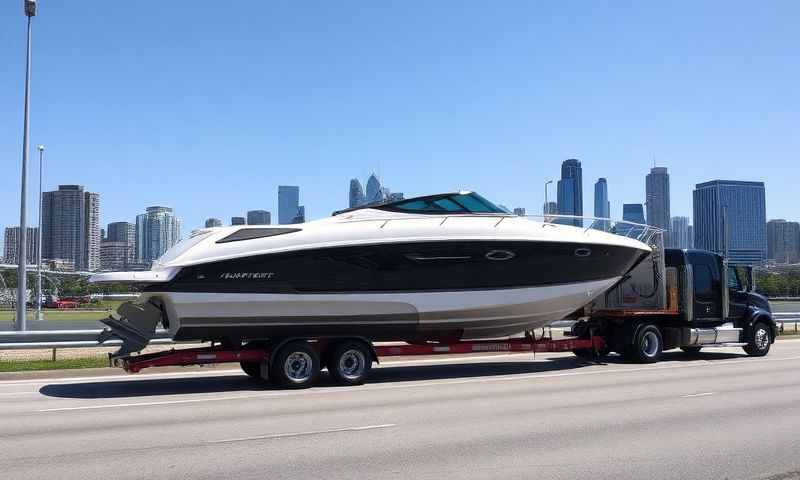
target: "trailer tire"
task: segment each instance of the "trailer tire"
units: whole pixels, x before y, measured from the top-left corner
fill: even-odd
[[[240,365],[245,374],[252,378],[257,379],[261,379],[261,375],[260,364],[259,362],[240,362]]]
[[[663,348],[663,338],[659,329],[655,326],[651,324],[644,324],[635,332],[632,344],[628,346],[625,356],[628,360],[638,363],[654,363],[661,359]]]
[[[701,346],[683,346],[679,348],[688,355],[698,355],[702,348]]]
[[[327,358],[327,367],[330,374],[334,381],[341,385],[359,385],[364,383],[369,374],[371,369],[373,356],[371,348],[362,341],[354,340],[339,343],[333,346]]]
[[[285,388],[297,389],[308,388],[316,384],[320,373],[320,359],[316,350],[307,341],[291,341],[281,347],[272,360],[269,371],[271,381],[277,386]]]
[[[759,357],[764,356],[769,352],[772,341],[772,330],[765,322],[757,322],[753,327],[750,341],[747,345],[743,347],[744,351],[750,356]]]

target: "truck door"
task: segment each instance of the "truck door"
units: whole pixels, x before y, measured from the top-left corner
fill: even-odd
[[[729,290],[729,317],[737,319],[741,319],[747,311],[747,304],[749,296],[742,277],[742,273],[738,267],[730,267],[727,269],[728,273],[727,286]]]
[[[720,269],[712,257],[697,255],[692,259],[693,277],[694,301],[694,316],[696,321],[717,321],[721,319],[722,311],[721,299],[722,297],[722,282]]]

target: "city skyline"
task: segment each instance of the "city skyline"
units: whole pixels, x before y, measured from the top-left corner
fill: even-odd
[[[46,191],[61,183],[81,183],[103,193],[103,222],[133,218],[144,205],[170,204],[193,229],[209,215],[227,219],[248,205],[276,212],[276,186],[264,187],[264,178],[304,188],[304,201],[316,219],[345,206],[341,188],[352,176],[363,178],[373,170],[402,188],[408,196],[469,188],[505,204],[540,211],[544,180],[558,178],[557,161],[574,156],[582,160],[586,184],[604,176],[612,187],[612,211],[620,212],[620,204],[644,200],[643,177],[654,159],[671,170],[671,215],[690,216],[693,184],[718,176],[721,165],[727,178],[764,181],[768,186],[767,217],[797,219],[792,186],[784,174],[796,165],[800,141],[793,131],[800,118],[793,80],[800,66],[780,60],[795,53],[786,36],[800,7],[789,4],[751,16],[756,6],[726,5],[727,21],[708,28],[707,18],[720,13],[712,4],[695,5],[687,22],[688,7],[656,5],[590,7],[577,19],[568,5],[496,5],[491,16],[470,5],[459,10],[462,21],[440,23],[452,13],[444,4],[424,10],[407,5],[358,7],[359,18],[351,24],[329,21],[353,17],[350,9],[317,4],[314,16],[293,5],[258,4],[219,23],[221,6],[186,9],[163,3],[108,4],[106,21],[96,25],[85,6],[49,2],[37,17],[30,142],[47,144],[44,181]],[[0,53],[20,68],[0,77],[0,154],[7,162],[0,190],[0,205],[18,206],[25,28],[15,3],[0,4]],[[218,26],[220,35],[190,44],[179,39],[193,37],[194,25],[208,21]],[[419,23],[421,30],[411,43],[393,41],[408,31],[405,23],[388,22],[396,13]],[[150,4],[165,19],[190,19],[165,30],[149,22]],[[111,50],[140,55],[142,67],[132,72],[124,55],[108,55]],[[0,211],[0,225],[17,225],[19,213],[10,208]],[[502,36],[473,35],[476,23],[505,32]],[[106,48],[77,32],[89,30],[110,41]],[[250,74],[230,77],[246,59]],[[593,199],[587,191],[583,212],[593,211]],[[28,205],[36,205],[36,187],[30,184]],[[274,34],[292,40],[283,47],[271,40]],[[134,181],[146,172],[159,172],[145,183]],[[619,21],[629,26],[625,31],[606,29]],[[681,34],[678,41],[671,26],[680,18]],[[740,31],[753,32],[759,43],[740,36]],[[300,34],[330,30],[333,37]],[[191,85],[185,84],[186,71],[195,72]],[[234,51],[237,55],[208,55],[218,51]],[[160,71],[158,83],[146,72]],[[113,155],[113,175],[105,167]],[[769,88],[752,88],[768,80]]]

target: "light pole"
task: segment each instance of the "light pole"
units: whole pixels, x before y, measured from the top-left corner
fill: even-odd
[[[27,242],[26,201],[27,165],[29,145],[29,98],[31,55],[31,18],[36,15],[37,5],[36,0],[23,0],[24,12],[27,18],[26,74],[24,92],[23,152],[22,157],[21,182],[20,225],[18,256],[17,299],[17,305],[15,330],[26,331],[26,319],[27,285],[26,278]]]
[[[553,183],[553,180],[549,180],[544,183],[544,197],[545,199],[544,206],[543,210],[545,215],[552,213],[549,210],[548,192],[548,188],[549,184]]]
[[[39,213],[38,217],[37,262],[37,306],[36,321],[44,321],[42,311],[42,227],[43,201],[42,194],[43,158],[44,146],[41,144],[36,147],[39,152]]]

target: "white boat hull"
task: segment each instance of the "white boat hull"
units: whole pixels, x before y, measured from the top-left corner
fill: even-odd
[[[511,335],[543,326],[563,318],[589,302],[619,281],[620,276],[607,279],[578,283],[524,288],[438,292],[400,293],[283,294],[158,292],[146,292],[141,299],[156,298],[164,305],[171,334],[176,338],[211,339],[226,337],[242,339],[267,338],[272,335],[296,334],[305,336],[339,334],[358,332],[377,340],[436,339],[455,335],[461,338],[488,338]]]

